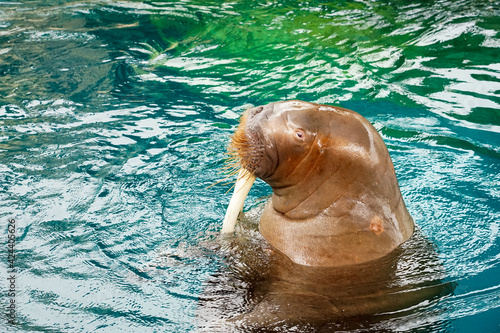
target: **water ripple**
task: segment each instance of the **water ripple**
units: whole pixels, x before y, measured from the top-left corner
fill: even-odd
[[[220,179],[226,145],[241,113],[250,106],[291,98],[342,105],[362,113],[379,129],[392,155],[405,201],[423,233],[437,245],[439,258],[446,269],[444,280],[457,283],[456,293],[439,304],[433,301],[420,305],[414,314],[399,314],[370,330],[392,330],[468,331],[480,322],[487,331],[497,320],[498,311],[499,213],[500,74],[498,24],[500,9],[496,1],[348,2],[333,3],[182,1],[93,1],[75,2],[34,0],[27,2],[0,2],[0,224],[14,216],[18,224],[19,319],[23,321],[22,330],[87,331],[162,329],[183,332],[192,330],[198,299],[210,276],[222,268],[221,253],[212,242],[223,218],[229,185],[206,188]],[[265,183],[257,182],[248,199],[248,207],[256,206],[270,192]]]

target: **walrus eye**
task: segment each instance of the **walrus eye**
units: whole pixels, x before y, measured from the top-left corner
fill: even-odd
[[[305,134],[303,130],[297,130],[295,131],[297,138],[298,138],[302,140],[305,138]]]

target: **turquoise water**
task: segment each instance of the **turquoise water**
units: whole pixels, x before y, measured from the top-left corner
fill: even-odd
[[[285,1],[93,1],[33,0],[29,1],[0,1],[0,202],[2,295],[1,330],[64,332],[187,332],[195,329],[197,304],[209,278],[224,269],[223,257],[214,244],[229,200],[229,185],[208,186],[221,179],[227,142],[242,112],[249,106],[293,98],[347,107],[367,117],[382,134],[393,159],[405,202],[423,234],[437,246],[439,258],[447,272],[445,280],[457,284],[453,295],[419,306],[415,314],[400,316],[363,330],[487,332],[500,331],[500,1],[346,1],[329,3]],[[15,225],[15,296],[7,296],[9,285],[8,235]],[[246,207],[255,207],[271,190],[261,181],[251,190]],[[15,324],[10,326],[7,305],[15,299]]]

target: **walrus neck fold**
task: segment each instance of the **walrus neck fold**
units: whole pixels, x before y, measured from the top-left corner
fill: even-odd
[[[279,188],[273,188],[272,206],[277,212],[290,219],[296,221],[304,219],[309,219],[324,213],[330,207],[335,204],[338,199],[342,197],[347,188],[338,185],[340,181],[344,181],[344,184],[354,183],[358,174],[349,172],[349,169],[341,168],[337,165],[332,164],[331,166],[325,165],[324,160],[320,159],[310,171],[314,173],[314,177],[308,177],[308,174],[304,175],[299,181],[294,184]]]

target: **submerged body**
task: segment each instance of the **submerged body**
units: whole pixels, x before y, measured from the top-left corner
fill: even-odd
[[[393,165],[384,142],[373,126],[362,116],[347,109],[298,101],[287,101],[274,103],[250,109],[246,112],[238,129],[233,138],[232,148],[249,174],[262,179],[272,187],[273,194],[260,219],[260,232],[270,245],[298,264],[310,266],[332,267],[361,263],[383,257],[409,238],[413,233],[414,225],[401,196]],[[235,196],[247,195],[242,191],[236,191]]]

